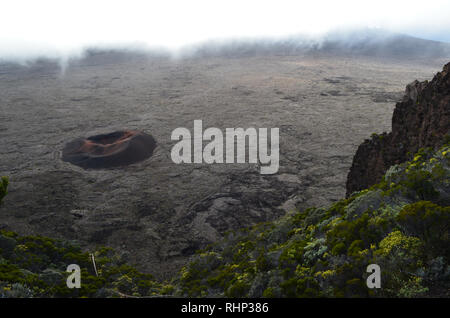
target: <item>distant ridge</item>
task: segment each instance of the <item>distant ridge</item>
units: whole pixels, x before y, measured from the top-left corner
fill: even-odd
[[[199,45],[190,49],[192,55],[207,56],[242,56],[272,54],[279,55],[311,54],[350,55],[403,58],[446,58],[450,57],[450,43],[441,42],[413,37],[408,35],[385,32],[363,31],[355,31],[353,32],[342,32],[330,33],[319,39],[314,39],[297,36],[281,39],[256,39],[238,40],[219,42],[210,42]]]
[[[322,36],[312,37],[297,35],[276,38],[270,37],[229,39],[208,41],[182,47],[178,50],[172,50],[161,48],[156,49],[143,46],[137,47],[135,45],[115,47],[86,47],[81,55],[60,58],[71,64],[93,65],[119,63],[132,59],[141,59],[150,56],[154,58],[169,58],[173,57],[182,58],[223,57],[239,57],[273,55],[312,55],[319,54],[347,56],[361,56],[404,59],[408,58],[419,59],[450,59],[450,43],[428,40],[402,34],[373,29],[361,29],[357,30],[331,32]],[[22,65],[35,67],[36,62],[41,64],[46,61],[55,64],[59,63],[59,58],[40,56],[33,59],[28,59],[28,64],[21,60]],[[0,67],[15,61],[0,58]]]

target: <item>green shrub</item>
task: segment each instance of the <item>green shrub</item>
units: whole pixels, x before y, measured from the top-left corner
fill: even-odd
[[[0,180],[0,204],[1,204],[3,199],[7,193],[7,189],[9,182],[7,177],[3,176]]]
[[[430,172],[422,170],[415,170],[407,174],[407,180],[403,184],[408,188],[414,191],[421,200],[433,200],[439,198],[439,193],[434,187],[432,181],[432,175]]]
[[[423,240],[426,246],[426,249],[432,256],[445,255],[450,258],[450,239],[449,235],[450,215],[450,207],[443,207],[428,201],[420,201],[405,206],[399,213],[396,220],[401,228],[409,235],[418,237]]]
[[[239,298],[246,297],[250,288],[250,286],[247,282],[239,280],[232,284],[224,294],[228,297]]]

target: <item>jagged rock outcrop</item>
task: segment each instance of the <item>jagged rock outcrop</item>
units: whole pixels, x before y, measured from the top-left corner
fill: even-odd
[[[445,142],[445,136],[449,133],[450,123],[450,62],[444,66],[442,72],[437,73],[431,81],[418,82],[417,80],[407,86],[403,100],[397,103],[392,117],[392,132],[379,135],[373,135],[370,140],[365,140],[359,147],[353,159],[353,163],[347,178],[347,197],[353,192],[367,188],[380,181],[387,169],[391,166],[408,160],[410,154],[415,154],[421,147],[439,147]]]

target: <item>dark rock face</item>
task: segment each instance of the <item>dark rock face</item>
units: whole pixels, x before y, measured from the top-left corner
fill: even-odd
[[[396,104],[392,120],[392,132],[374,136],[369,140],[365,140],[359,147],[353,159],[353,163],[347,178],[346,190],[348,196],[353,192],[367,188],[381,180],[383,175],[390,166],[408,160],[408,154],[413,154],[423,147],[431,147],[436,148],[442,145],[450,127],[450,62],[444,66],[443,71],[436,74],[431,82],[426,81],[422,82],[415,81],[406,87],[405,94],[402,101]]]
[[[63,160],[82,167],[86,169],[91,168],[95,169],[129,165],[130,164],[144,160],[151,156],[156,145],[154,138],[147,134],[137,131],[118,131],[112,133],[93,136],[86,139],[80,138],[68,143],[63,150]]]

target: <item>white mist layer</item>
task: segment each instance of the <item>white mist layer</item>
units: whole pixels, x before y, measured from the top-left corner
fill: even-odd
[[[230,0],[222,1],[200,0],[166,0],[162,1],[116,0],[39,0],[8,0],[1,5],[2,15],[0,22],[0,59],[24,60],[37,57],[53,57],[66,58],[70,56],[79,56],[85,47],[152,48],[163,48],[173,51],[207,41],[216,41],[247,38],[254,39],[264,37],[275,38],[298,34],[312,38],[319,37],[332,30],[351,28],[380,28],[411,35],[426,36],[432,39],[445,41],[450,29],[450,1],[440,0],[427,3],[416,0],[381,0],[370,2],[358,0],[333,1],[329,0],[302,1]]]

